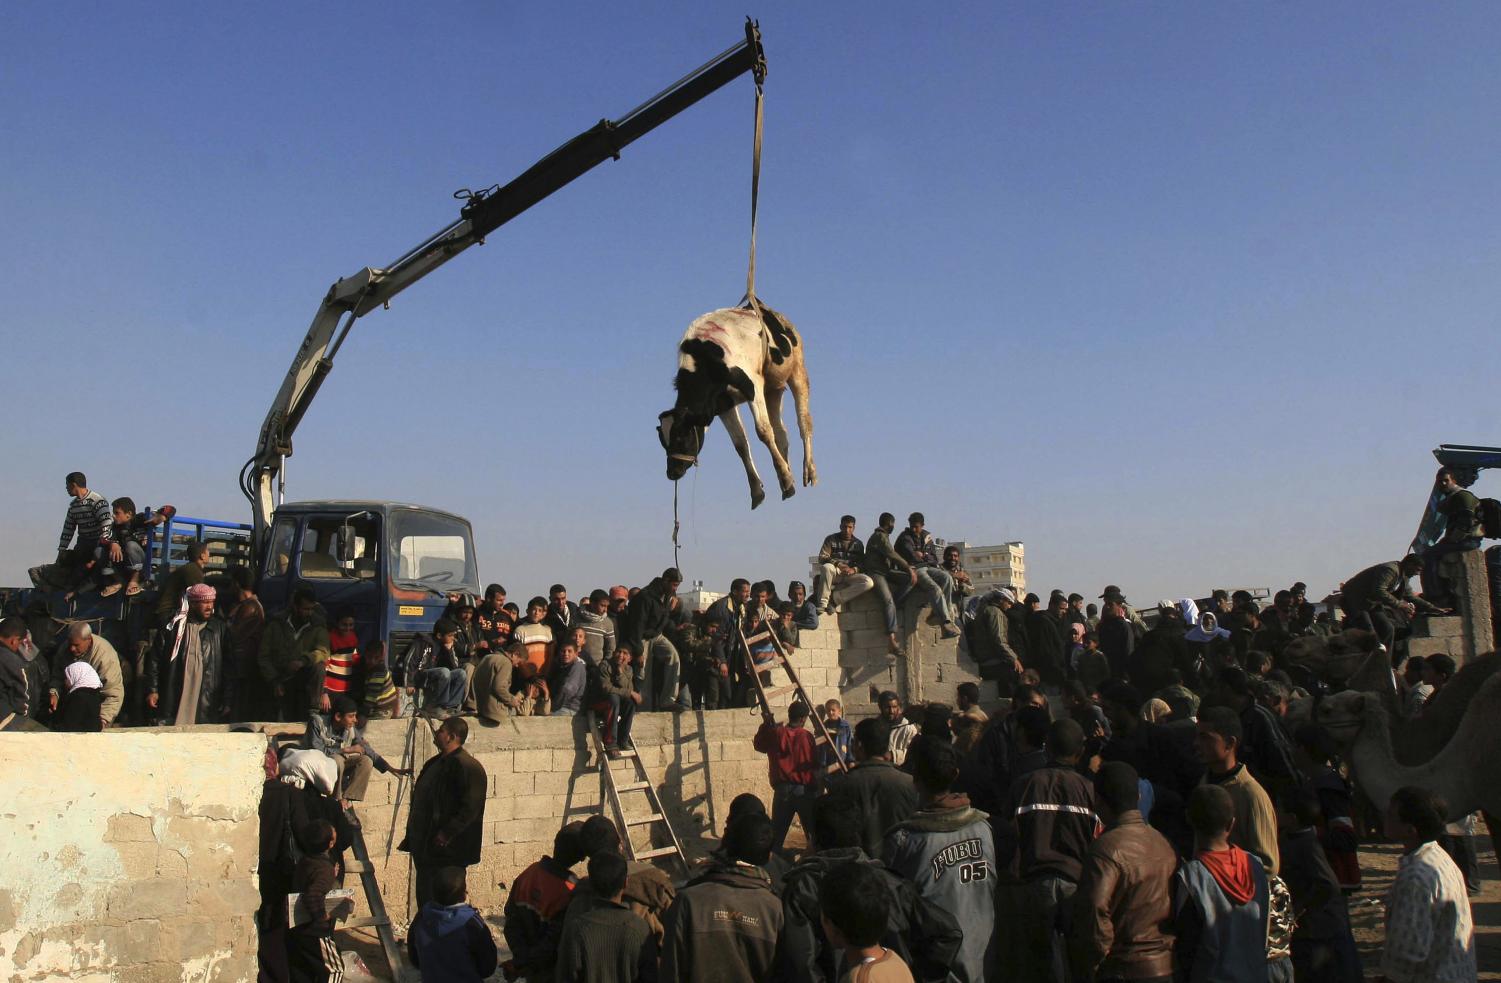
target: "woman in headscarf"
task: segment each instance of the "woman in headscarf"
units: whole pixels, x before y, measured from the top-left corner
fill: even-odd
[[[75,661],[64,668],[64,693],[52,721],[53,731],[82,733],[102,731],[102,682],[97,672],[87,661]]]
[[[215,613],[216,590],[202,582],[186,589],[180,610],[161,634],[146,667],[148,718],[153,723],[184,725],[219,722],[227,718],[235,695],[235,673],[225,663],[230,650],[227,623]]]

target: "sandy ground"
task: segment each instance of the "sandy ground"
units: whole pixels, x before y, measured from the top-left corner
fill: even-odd
[[[1401,847],[1385,844],[1368,844],[1361,847],[1364,888],[1350,901],[1351,916],[1367,979],[1378,979],[1383,935],[1384,910],[1381,901],[1395,874]],[[1476,837],[1482,872],[1482,893],[1471,899],[1478,956],[1479,981],[1501,981],[1501,883],[1497,861],[1487,836]],[[339,932],[336,936],[340,949],[357,951],[378,979],[390,979],[380,945],[372,928]],[[498,912],[486,914],[499,944],[504,945]],[[799,836],[795,827],[789,839],[789,847]],[[492,979],[499,982],[503,977],[498,973]]]

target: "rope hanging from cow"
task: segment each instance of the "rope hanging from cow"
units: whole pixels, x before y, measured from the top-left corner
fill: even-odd
[[[751,218],[747,283],[746,292],[741,306],[754,310],[759,309],[755,289],[757,212],[758,208],[759,178],[763,137],[763,97],[764,65],[756,74],[754,109],[754,126],[751,192]]]

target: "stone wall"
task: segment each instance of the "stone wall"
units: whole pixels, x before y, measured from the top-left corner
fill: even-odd
[[[258,851],[257,811],[263,779],[264,737],[243,734],[118,731],[98,735],[0,734],[0,774],[4,775],[4,805],[0,812],[0,978],[12,981],[48,980],[193,981],[237,981],[255,978],[255,911],[260,902],[254,877]]]

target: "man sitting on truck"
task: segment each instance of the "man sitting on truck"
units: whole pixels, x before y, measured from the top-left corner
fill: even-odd
[[[290,607],[267,623],[263,631],[258,661],[262,676],[273,688],[280,722],[301,722],[316,706],[316,695],[313,690],[314,668],[327,660],[331,652],[329,633],[317,610],[316,596],[309,588],[299,588],[294,592]]]
[[[134,500],[128,497],[120,497],[111,502],[113,523],[110,543],[99,545],[99,559],[103,567],[102,572],[110,575],[114,581],[102,587],[101,596],[110,597],[122,590],[130,597],[141,593],[140,575],[145,565],[148,537],[147,528],[161,524],[176,514],[173,506],[164,506],[149,517],[137,511]]]
[[[34,585],[42,589],[74,589],[97,563],[96,555],[100,546],[109,547],[112,526],[110,505],[103,496],[87,488],[87,477],[81,472],[71,472],[66,476],[65,485],[71,499],[60,538],[57,556],[55,563],[31,568],[28,573]]]

